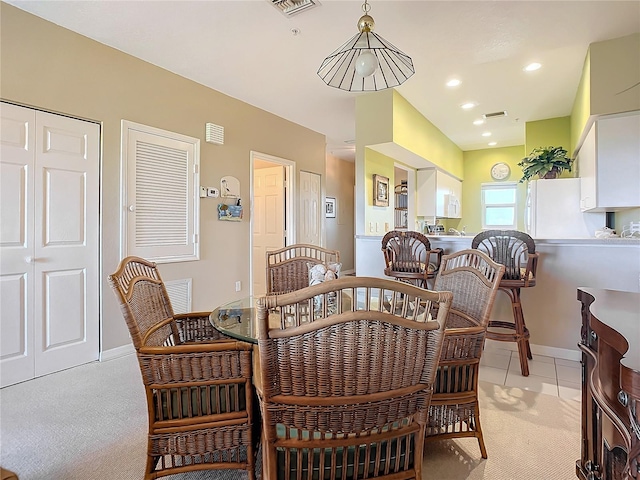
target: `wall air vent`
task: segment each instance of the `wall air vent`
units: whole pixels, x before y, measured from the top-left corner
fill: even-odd
[[[269,0],[270,3],[275,7],[284,15],[287,17],[293,16],[306,10],[320,5],[319,0]]]
[[[205,136],[206,142],[220,145],[224,145],[224,127],[211,123],[206,123],[205,132]]]
[[[482,115],[483,118],[485,119],[496,118],[505,117],[507,116],[507,112],[505,111],[498,111],[500,112],[487,113]]]

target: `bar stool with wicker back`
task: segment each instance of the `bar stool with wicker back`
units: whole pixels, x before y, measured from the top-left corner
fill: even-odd
[[[530,334],[525,322],[521,301],[520,289],[536,286],[536,274],[538,255],[535,251],[535,242],[528,234],[513,230],[489,230],[478,234],[472,240],[472,248],[481,250],[488,254],[493,260],[505,266],[505,272],[498,288],[505,292],[510,297],[514,320],[513,322],[490,320],[488,324],[488,329],[497,328],[513,330],[513,333],[498,332],[487,330],[486,338],[499,341],[516,342],[518,349],[522,376],[529,376],[528,359],[532,359],[529,341]]]
[[[385,263],[384,274],[395,279],[424,288],[428,288],[428,281],[433,281],[438,273],[443,253],[441,248],[432,249],[428,238],[419,232],[413,231],[393,230],[384,235],[381,246]]]

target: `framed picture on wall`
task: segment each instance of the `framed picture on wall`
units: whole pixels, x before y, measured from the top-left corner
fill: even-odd
[[[373,182],[374,204],[376,206],[389,206],[389,178],[379,175],[375,174],[373,176]]]
[[[326,197],[325,204],[325,214],[326,218],[336,218],[336,199],[332,197]]]

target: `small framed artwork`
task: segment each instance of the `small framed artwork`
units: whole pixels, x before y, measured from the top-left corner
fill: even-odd
[[[375,206],[389,206],[389,178],[379,175],[375,174],[374,173],[373,178],[374,205]]]
[[[326,197],[325,204],[325,214],[326,218],[336,218],[336,199],[332,197]]]

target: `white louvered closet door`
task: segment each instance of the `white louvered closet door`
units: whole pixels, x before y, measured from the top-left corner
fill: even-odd
[[[127,175],[126,190],[124,194],[126,255],[134,255],[158,262],[197,260],[199,255],[198,242],[198,198],[196,194],[198,182],[198,139],[184,137],[168,132],[164,135],[156,132],[142,131],[128,121],[123,127],[123,135],[126,141],[126,171]],[[138,126],[144,129],[155,130],[150,127]]]

